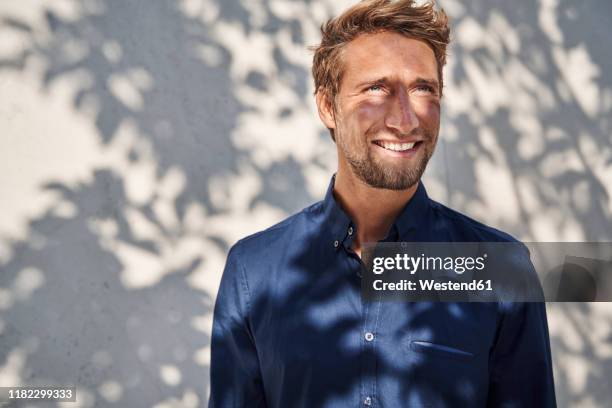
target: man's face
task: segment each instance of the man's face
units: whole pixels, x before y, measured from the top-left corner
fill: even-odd
[[[440,115],[440,93],[436,60],[433,51],[426,43],[391,32],[361,35],[345,47],[343,56],[344,72],[333,111],[327,119],[322,115],[326,126],[334,129],[339,155],[339,167],[351,172],[371,187],[396,190],[407,189],[419,181],[434,150],[438,136]]]

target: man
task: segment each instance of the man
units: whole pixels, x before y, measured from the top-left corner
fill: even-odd
[[[431,4],[416,6],[410,1],[371,0],[357,4],[322,27],[323,40],[315,50],[313,69],[319,115],[338,147],[338,168],[324,199],[271,228],[241,240],[230,251],[217,298],[213,323],[210,407],[477,407],[488,406],[555,407],[555,400],[545,308],[542,303],[457,303],[364,301],[360,296],[361,252],[365,242],[515,241],[511,236],[488,227],[430,200],[420,179],[436,144],[439,129],[442,73],[449,36],[446,16]]]

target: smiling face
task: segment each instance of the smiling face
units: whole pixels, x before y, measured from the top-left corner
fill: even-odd
[[[438,136],[440,116],[440,93],[436,59],[433,51],[425,42],[406,37],[393,31],[361,35],[345,46],[342,57],[344,69],[339,91],[334,102],[330,101],[321,93],[317,94],[317,103],[320,116],[326,126],[334,130],[338,151],[339,171],[355,177],[375,188],[402,190],[410,188],[419,181],[434,150]]]

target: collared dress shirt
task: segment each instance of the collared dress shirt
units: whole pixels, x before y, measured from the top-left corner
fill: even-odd
[[[231,248],[221,282],[215,307],[211,346],[211,393],[209,407],[309,407],[556,407],[546,311],[544,303],[468,303],[363,301],[360,292],[361,260],[350,247],[357,232],[355,225],[333,197],[333,176],[325,198],[271,228],[243,239]],[[482,224],[430,199],[420,181],[418,188],[392,226],[384,242],[517,242],[511,236]]]

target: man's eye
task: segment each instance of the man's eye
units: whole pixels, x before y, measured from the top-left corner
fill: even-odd
[[[367,91],[374,92],[379,92],[383,90],[383,87],[380,85],[373,85],[369,87],[368,86]]]
[[[434,88],[432,86],[426,85],[421,85],[416,88],[417,91],[426,93],[430,94],[434,94],[436,93]]]

